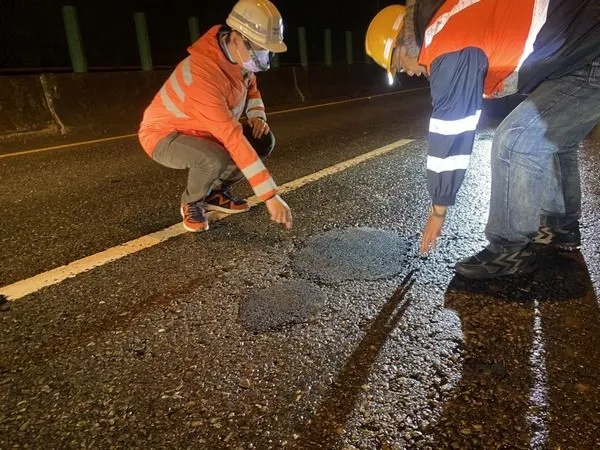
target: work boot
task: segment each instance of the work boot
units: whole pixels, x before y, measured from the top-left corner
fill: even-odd
[[[234,198],[229,187],[225,186],[220,189],[213,191],[206,199],[206,210],[210,211],[214,211],[231,214],[246,212],[250,209],[249,203],[245,200]]]
[[[204,202],[203,199],[196,202],[188,203],[183,203],[181,206],[181,213],[183,220],[183,225],[186,230],[192,232],[199,232],[209,230],[209,224],[205,213]]]
[[[578,224],[573,227],[566,229],[550,228],[546,226],[541,226],[538,231],[537,235],[532,240],[535,245],[542,245],[550,249],[569,252],[576,251],[581,247],[581,236]]]
[[[537,269],[536,256],[533,246],[529,245],[522,249],[511,252],[494,253],[486,248],[474,255],[459,261],[455,266],[455,271],[466,278],[477,279],[488,279],[501,277],[509,275],[516,275],[530,273]]]

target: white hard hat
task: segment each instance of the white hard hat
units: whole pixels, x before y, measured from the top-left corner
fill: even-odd
[[[287,47],[283,40],[283,23],[281,15],[276,7],[269,0],[239,0],[233,7],[229,15],[226,20],[227,25],[241,34],[252,42],[263,48],[275,53],[281,53],[286,51]]]

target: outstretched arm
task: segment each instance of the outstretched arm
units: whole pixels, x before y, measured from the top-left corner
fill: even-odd
[[[455,204],[456,196],[463,181],[472,151],[476,128],[480,117],[485,77],[487,70],[487,58],[481,50],[476,48],[469,48],[444,55],[436,59],[431,66],[430,82],[433,108],[429,127],[427,163],[427,185],[432,204],[432,209],[423,232],[421,243],[421,253],[425,253],[434,246],[443,226],[447,207]]]

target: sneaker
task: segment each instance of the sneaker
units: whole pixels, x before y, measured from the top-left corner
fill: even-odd
[[[183,220],[183,225],[186,230],[192,232],[199,232],[209,230],[209,224],[205,212],[203,201],[201,200],[193,203],[185,203],[181,205],[181,213]]]
[[[206,210],[210,211],[214,211],[231,214],[246,212],[250,209],[249,203],[244,200],[234,198],[231,193],[230,189],[224,187],[224,189],[213,191],[205,200],[206,205]]]
[[[537,269],[536,256],[532,246],[529,245],[523,249],[508,253],[493,253],[486,248],[474,255],[458,262],[455,266],[455,271],[466,278],[477,279],[487,279],[500,277],[504,276],[531,273]]]
[[[581,234],[578,226],[574,227],[571,229],[553,229],[546,226],[541,226],[538,231],[537,235],[532,240],[534,244],[542,245],[561,251],[577,251],[581,246]]]

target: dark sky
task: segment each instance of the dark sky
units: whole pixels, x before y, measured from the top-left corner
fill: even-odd
[[[0,69],[15,68],[66,67],[70,65],[61,12],[62,5],[69,4],[77,7],[87,61],[90,67],[123,67],[139,65],[139,60],[133,18],[133,12],[146,11],[154,65],[173,65],[182,57],[189,42],[187,18],[194,15],[199,18],[201,34],[214,23],[223,23],[235,0],[80,0],[63,1],[55,0],[0,0]],[[355,49],[355,60],[364,59],[363,44],[364,33],[370,20],[377,10],[395,2],[386,0],[354,2],[335,0],[274,0],[283,16],[285,25],[285,38],[290,50],[280,58],[283,64],[290,64],[299,62],[297,43],[297,26],[306,26],[310,61],[323,62],[323,29],[332,28],[334,54],[334,62],[341,62],[345,56],[344,30],[352,30]]]

